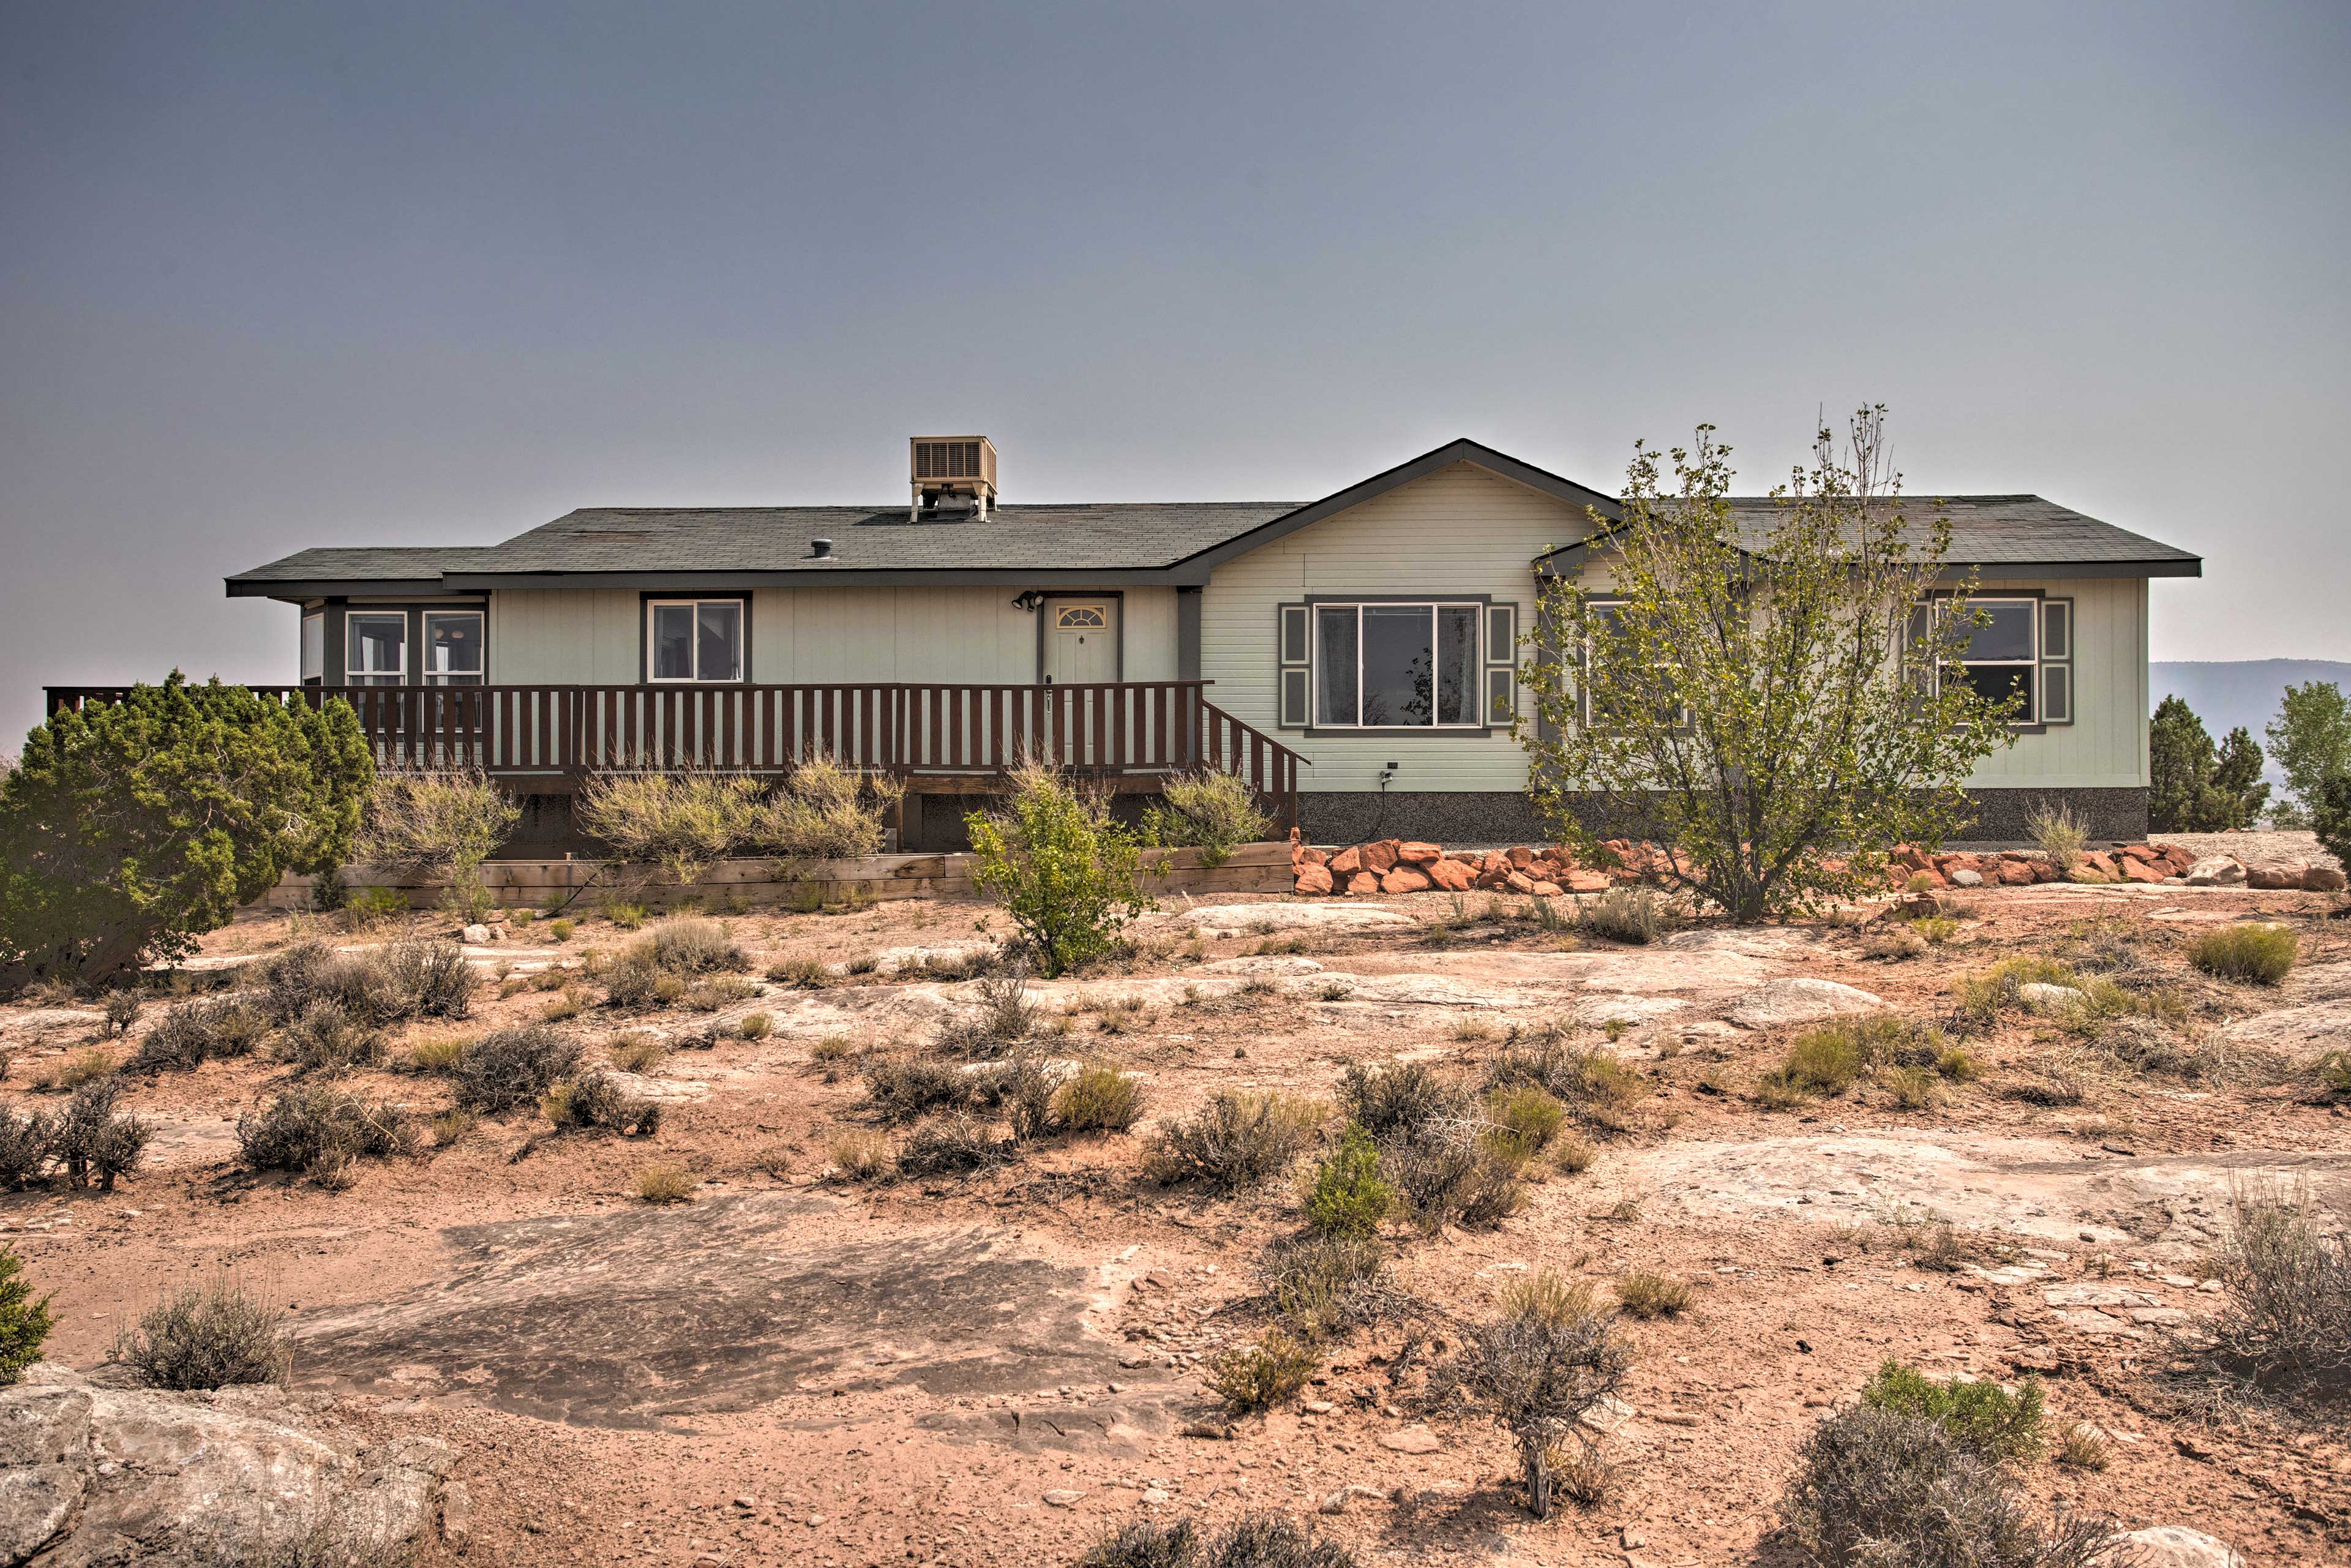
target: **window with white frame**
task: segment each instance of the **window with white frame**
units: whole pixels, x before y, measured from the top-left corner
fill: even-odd
[[[744,680],[745,601],[739,598],[655,601],[647,601],[647,676],[652,682],[707,683]]]
[[[304,613],[300,624],[299,664],[300,682],[305,685],[323,685],[325,666],[326,614],[321,611]]]
[[[1314,604],[1311,656],[1312,723],[1319,727],[1481,727],[1485,669],[1479,626],[1485,607],[1479,603],[1372,601]]]
[[[1979,598],[1967,601],[1980,623],[1957,629],[1944,678],[1961,680],[1985,699],[1996,704],[2016,699],[2018,705],[2009,716],[2011,724],[2027,725],[2038,722],[2036,672],[2040,662],[2037,630],[2042,601],[2032,599]]]
[[[427,611],[423,612],[422,643],[424,665],[424,683],[429,685],[482,685],[484,678],[485,613],[478,611]]]
[[[406,682],[406,646],[409,618],[406,611],[373,612],[353,610],[346,614],[346,678],[350,685],[397,686]]]

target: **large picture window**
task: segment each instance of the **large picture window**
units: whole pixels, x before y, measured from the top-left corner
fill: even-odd
[[[346,615],[346,674],[350,685],[392,686],[404,685],[406,678],[406,645],[409,617],[405,612],[351,612]]]
[[[744,680],[745,601],[738,598],[717,600],[653,600],[646,604],[648,678],[654,682],[709,683]]]
[[[1317,727],[1376,728],[1480,727],[1483,672],[1480,635],[1483,604],[1425,602],[1319,603],[1313,606],[1313,722]]]

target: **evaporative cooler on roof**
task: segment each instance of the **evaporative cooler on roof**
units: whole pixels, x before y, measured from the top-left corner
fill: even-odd
[[[910,478],[913,497],[910,516],[916,520],[943,511],[969,512],[987,517],[995,499],[997,455],[991,442],[985,436],[916,436],[910,439]]]

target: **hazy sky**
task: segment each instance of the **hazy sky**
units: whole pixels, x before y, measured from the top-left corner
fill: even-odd
[[[0,33],[0,750],[38,716],[38,685],[199,674],[292,680],[294,611],[222,596],[222,576],[311,544],[492,542],[581,505],[862,502],[902,499],[907,434],[987,432],[1008,499],[1311,498],[1460,434],[1613,491],[1632,442],[1718,423],[1758,490],[1799,456],[1816,409],[1886,401],[1912,491],[2030,491],[2205,555],[2206,578],[2156,585],[2156,658],[2351,657],[2351,537],[2338,468],[2351,373],[2351,6],[1347,5],[98,5],[9,2]]]

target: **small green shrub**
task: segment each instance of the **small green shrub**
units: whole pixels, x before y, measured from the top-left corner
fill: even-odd
[[[1687,1283],[1669,1276],[1646,1271],[1633,1271],[1621,1276],[1614,1287],[1618,1302],[1628,1314],[1645,1320],[1677,1314],[1687,1308],[1691,1293]]]
[[[94,1048],[72,1055],[64,1061],[47,1068],[34,1077],[29,1086],[37,1092],[66,1092],[112,1077],[118,1070],[117,1059],[111,1051]]]
[[[569,943],[576,930],[576,922],[569,918],[557,918],[550,922],[549,928],[549,936],[558,945]]]
[[[389,924],[405,920],[410,913],[410,903],[401,892],[387,886],[373,885],[351,890],[346,894],[340,912],[346,928],[356,935],[369,933]]]
[[[613,1066],[622,1071],[642,1075],[659,1066],[669,1054],[668,1047],[659,1037],[648,1031],[632,1030],[617,1036],[607,1046],[608,1055]]]
[[[839,979],[821,960],[811,957],[779,959],[767,968],[765,977],[772,983],[809,989],[822,989],[837,984]]]
[[[1940,1102],[1942,1079],[1933,1070],[1921,1067],[1888,1068],[1880,1073],[1878,1081],[1899,1109],[1912,1111],[1931,1109]]]
[[[1135,1079],[1107,1066],[1094,1065],[1082,1068],[1052,1092],[1050,1113],[1054,1123],[1070,1132],[1128,1132],[1139,1118],[1144,1105],[1142,1088]]]
[[[1604,937],[1634,945],[1646,945],[1655,942],[1665,929],[1666,911],[1661,900],[1649,888],[1614,888],[1582,906],[1577,920],[1586,931]]]
[[[1623,1132],[1636,1124],[1637,1107],[1652,1093],[1650,1082],[1604,1048],[1573,1047],[1555,1027],[1523,1035],[1514,1029],[1486,1065],[1485,1084],[1489,1092],[1528,1085],[1548,1092],[1580,1120],[1611,1132]]]
[[[772,1015],[765,1012],[753,1012],[744,1016],[737,1021],[736,1031],[739,1039],[748,1041],[756,1041],[767,1038],[773,1032],[774,1019]]]
[[[1369,1325],[1382,1316],[1394,1298],[1384,1286],[1387,1254],[1382,1244],[1371,1235],[1311,1232],[1269,1245],[1259,1266],[1270,1301],[1289,1329],[1310,1343],[1318,1343],[1346,1331]]]
[[[1320,1364],[1314,1353],[1279,1328],[1268,1330],[1257,1346],[1224,1350],[1211,1360],[1206,1380],[1208,1390],[1237,1412],[1253,1412],[1284,1402],[1304,1388]]]
[[[659,1206],[691,1202],[699,1185],[699,1180],[683,1167],[667,1164],[657,1164],[643,1168],[638,1175],[636,1185],[637,1196],[644,1202]]]
[[[1869,1407],[1935,1422],[1966,1452],[1990,1464],[2037,1457],[2043,1446],[2043,1395],[2039,1380],[2027,1377],[2012,1396],[1992,1382],[1955,1380],[1939,1384],[1899,1361],[1887,1359],[1862,1392],[1862,1402]]]
[[[745,954],[721,922],[704,917],[684,917],[664,921],[633,945],[626,957],[640,958],[655,968],[687,975],[739,971],[746,967]]]
[[[1161,1124],[1144,1160],[1147,1174],[1164,1185],[1196,1181],[1222,1192],[1234,1192],[1260,1185],[1289,1167],[1321,1121],[1321,1108],[1283,1095],[1223,1092],[1188,1121]]]
[[[48,1310],[50,1295],[32,1301],[29,1286],[19,1277],[24,1264],[10,1244],[0,1244],[0,1385],[16,1384],[25,1370],[39,1360],[41,1347],[55,1322]]]
[[[678,999],[689,1010],[707,1013],[714,1012],[756,993],[756,987],[750,982],[734,977],[707,977],[691,981],[686,985]],[[665,976],[664,979],[675,979],[674,976]]]
[[[1140,848],[1134,834],[1111,820],[1106,800],[1085,791],[1069,778],[1048,768],[1029,763],[1014,771],[1007,804],[995,812],[974,812],[966,819],[974,852],[973,885],[1004,909],[1018,927],[1041,974],[1050,979],[1106,955],[1123,926],[1154,905],[1143,888]]]
[[[1588,1169],[1596,1158],[1596,1149],[1591,1142],[1579,1134],[1569,1132],[1554,1141],[1551,1152],[1551,1160],[1554,1166],[1566,1175],[1579,1175]]]
[[[213,1390],[240,1385],[283,1384],[290,1372],[291,1343],[279,1327],[281,1313],[269,1302],[225,1279],[173,1291],[117,1341],[113,1359],[136,1370],[148,1385],[171,1390]]]
[[[656,1101],[623,1090],[606,1071],[591,1068],[551,1087],[542,1102],[542,1110],[553,1126],[564,1131],[606,1129],[626,1135],[650,1136],[659,1130],[662,1109]]]
[[[1164,786],[1161,802],[1145,808],[1143,821],[1144,842],[1155,847],[1195,847],[1201,850],[1201,864],[1212,868],[1222,865],[1238,845],[1265,839],[1272,831],[1272,820],[1260,809],[1254,792],[1238,774],[1205,768],[1199,772],[1171,776]]]
[[[1319,1165],[1303,1205],[1309,1225],[1322,1234],[1340,1237],[1374,1235],[1395,1202],[1394,1191],[1379,1176],[1379,1153],[1371,1136],[1359,1123],[1349,1122],[1337,1145]]]
[[[543,1024],[493,1031],[465,1045],[452,1073],[457,1106],[493,1116],[535,1105],[555,1083],[578,1071],[582,1050],[579,1042]]]
[[[2088,823],[2070,805],[2040,803],[2028,811],[2024,824],[2026,836],[2052,862],[2061,874],[2070,872],[2078,861],[2088,838]]]
[[[888,1123],[907,1123],[934,1111],[964,1109],[973,1103],[979,1088],[979,1079],[948,1063],[921,1058],[877,1057],[864,1071],[869,1105]]]
[[[444,1073],[453,1071],[469,1042],[465,1037],[436,1037],[417,1041],[408,1049],[407,1066],[410,1071],[422,1073]]]
[[[2189,960],[2196,967],[2220,977],[2273,986],[2281,982],[2293,967],[2299,952],[2296,934],[2282,926],[2245,924],[2211,931],[2199,938],[2189,947]]]
[[[1595,1311],[1593,1289],[1587,1283],[1568,1281],[1548,1270],[1539,1269],[1512,1280],[1503,1290],[1499,1302],[1504,1316],[1562,1327],[1593,1315]]]
[[[1532,1158],[1552,1144],[1565,1124],[1565,1109],[1548,1091],[1527,1084],[1514,1088],[1491,1092],[1487,1098],[1486,1114],[1492,1126],[1488,1134],[1489,1145],[1496,1153],[1522,1161]]]

